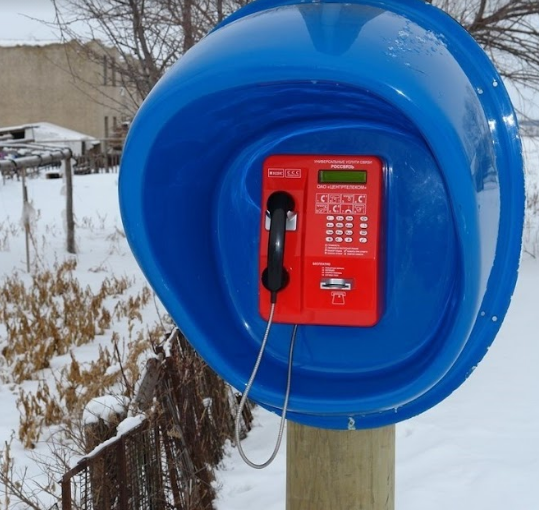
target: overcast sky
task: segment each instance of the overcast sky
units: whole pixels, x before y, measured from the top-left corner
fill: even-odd
[[[55,40],[59,39],[54,30],[36,20],[44,20],[50,22],[54,21],[54,9],[50,0],[0,0],[0,40],[7,40],[34,41]]]
[[[54,8],[51,0],[0,0],[0,46],[2,41],[18,41],[30,43],[37,41],[55,41],[60,40],[58,32],[42,23],[38,20],[50,22],[54,21]],[[526,111],[535,118],[539,118],[539,107],[538,94],[521,89],[519,94],[509,85],[511,94],[516,106],[522,111]],[[80,25],[80,33],[86,33],[85,26]],[[522,95],[526,98],[523,102]]]

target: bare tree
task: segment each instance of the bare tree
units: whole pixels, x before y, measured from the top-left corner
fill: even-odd
[[[85,52],[95,59],[108,59],[108,69],[115,75],[126,92],[132,95],[132,103],[136,108],[153,87],[169,66],[227,15],[246,3],[250,0],[54,0],[57,16],[56,24],[67,39],[78,41]],[[491,57],[503,77],[510,79],[515,83],[539,90],[539,0],[426,0],[447,12],[465,27]],[[104,46],[95,51],[96,46],[86,44],[90,39],[101,40]],[[87,26],[86,37],[80,37],[80,24]]]
[[[539,90],[539,0],[428,0],[434,5],[447,12],[463,26],[475,39],[482,46],[496,66],[502,77],[511,81],[517,86],[521,85],[532,89]]]
[[[146,96],[164,73],[177,59],[206,34],[227,15],[245,4],[247,0],[52,0],[56,13],[55,25],[60,31],[64,40],[76,41],[86,57],[99,62],[104,62],[101,82],[119,85],[128,94],[135,109]],[[88,44],[92,41],[100,41],[100,44]],[[81,27],[86,27],[81,33]]]
[[[113,0],[109,1],[97,0],[53,0],[56,12],[56,24],[60,30],[63,39],[77,42],[80,50],[87,58],[103,63],[103,75],[98,83],[120,85],[131,97],[132,103],[136,106],[149,92],[164,72],[182,53],[177,41],[182,37],[180,26],[168,22],[163,2],[149,2],[137,0]],[[87,44],[91,41],[100,41],[102,44]],[[85,27],[84,32],[80,33],[81,27]]]

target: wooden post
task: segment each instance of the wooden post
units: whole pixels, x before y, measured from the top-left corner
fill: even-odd
[[[104,142],[104,154],[105,172],[108,173],[110,172],[108,156],[108,139],[105,139]]]
[[[30,240],[30,225],[28,197],[28,193],[26,183],[26,168],[22,165],[21,170],[22,185],[23,201],[23,221],[25,233],[25,242],[26,260],[26,264],[27,272],[30,273],[30,250],[29,246]]]
[[[286,510],[394,510],[395,464],[395,425],[377,429],[365,430],[341,431],[318,429],[297,424],[289,421],[287,427],[287,465]]]
[[[68,157],[65,161],[65,173],[66,195],[66,217],[67,245],[66,246],[68,253],[76,254],[75,239],[75,228],[73,208],[73,178],[71,161],[71,157]]]

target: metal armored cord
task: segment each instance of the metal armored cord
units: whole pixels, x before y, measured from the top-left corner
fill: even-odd
[[[283,435],[290,392],[292,368],[293,354],[298,325],[294,325],[292,333],[289,351],[288,364],[287,384],[280,425],[276,444],[272,454],[268,460],[261,464],[257,464],[248,459],[241,445],[240,436],[240,423],[243,409],[256,376],[262,359],[272,326],[275,307],[275,303],[271,303],[268,322],[257,358],[251,375],[241,399],[237,411],[235,422],[235,441],[241,457],[250,467],[257,469],[263,469],[272,463],[279,451]]]

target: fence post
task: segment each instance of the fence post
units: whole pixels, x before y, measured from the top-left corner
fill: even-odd
[[[66,192],[66,220],[67,242],[67,249],[68,253],[74,254],[76,253],[75,242],[75,235],[74,231],[75,227],[74,221],[73,200],[73,176],[72,171],[71,156],[65,160]]]
[[[62,510],[72,510],[71,491],[71,478],[65,475],[62,479],[61,485],[62,501]]]
[[[123,435],[118,439],[117,446],[118,474],[119,496],[119,508],[122,510],[127,510],[129,501],[128,494],[128,486],[127,463],[125,448],[125,439]]]
[[[25,233],[25,242],[26,260],[26,264],[27,272],[30,273],[30,250],[29,246],[30,236],[30,220],[29,216],[28,193],[26,183],[26,168],[22,165],[21,170],[23,201],[23,221]]]

